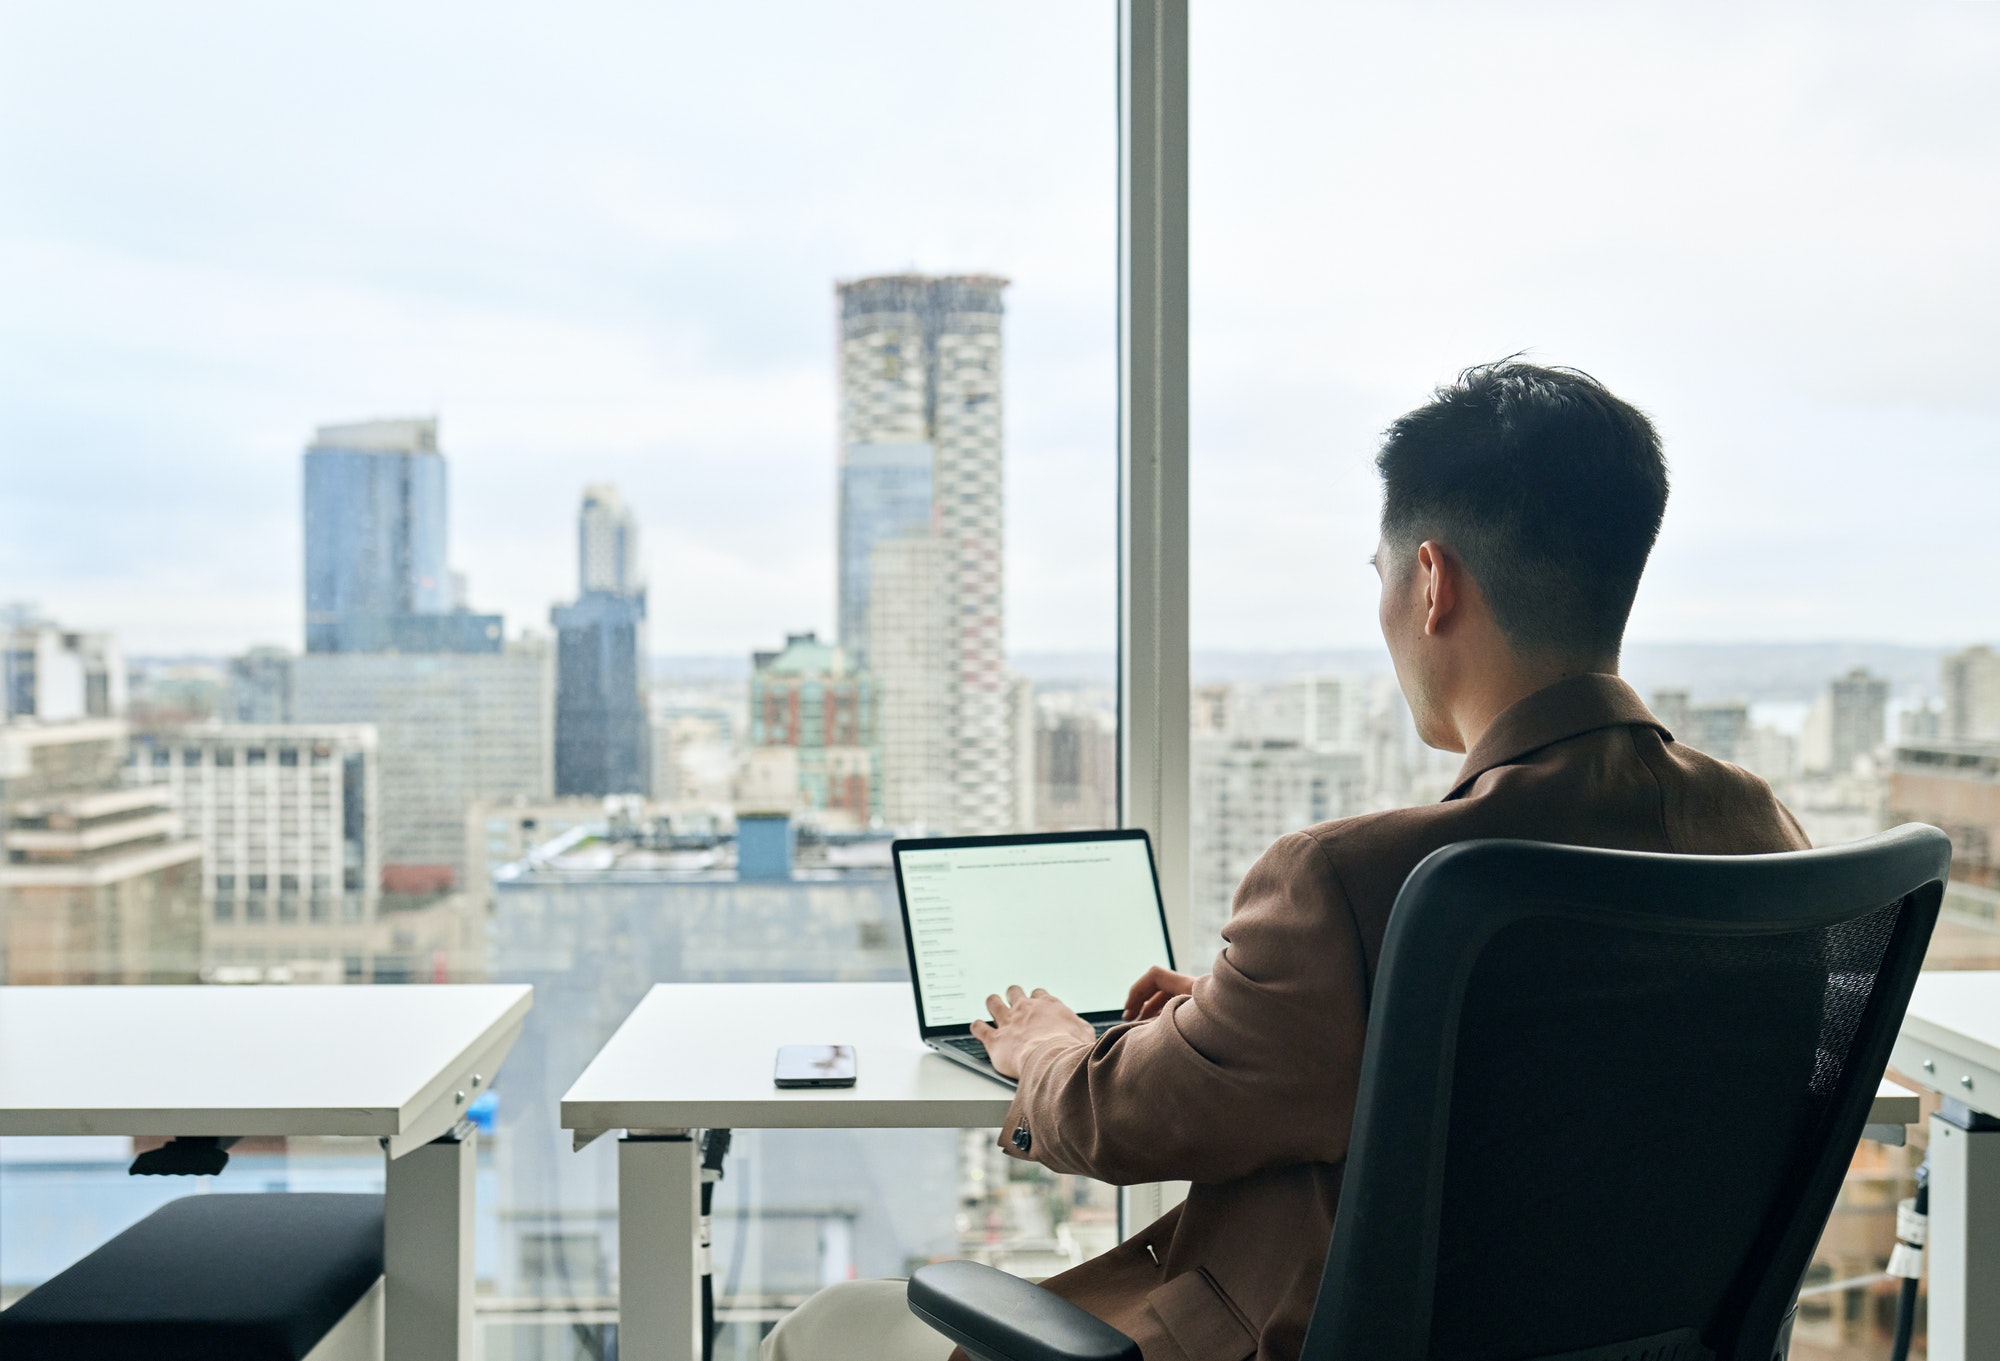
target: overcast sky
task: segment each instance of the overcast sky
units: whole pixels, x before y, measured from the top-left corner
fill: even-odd
[[[611,3],[0,3],[0,599],[31,599],[72,626],[115,629],[132,652],[215,652],[300,638],[299,452],[317,423],[435,412],[451,464],[452,552],[479,606],[532,626],[574,590],[573,514],[584,482],[617,481],[645,529],[656,651],[737,654],[833,619],[834,279],[908,267],[1006,274],[1009,643],[1017,650],[1108,649],[1114,641],[1114,7],[1101,3]],[[1375,433],[1462,365],[1516,351],[1587,368],[1655,415],[1666,437],[1676,493],[1633,630],[1647,640],[1866,639],[1937,644],[2000,636],[2000,384],[2000,6],[1196,4],[1193,44],[1194,630],[1197,647],[1339,647],[1372,639]]]

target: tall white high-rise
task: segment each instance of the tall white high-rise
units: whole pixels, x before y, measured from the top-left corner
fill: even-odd
[[[593,484],[585,486],[579,518],[579,587],[581,594],[596,591],[622,596],[638,595],[645,583],[639,547],[639,533],[636,519],[625,505],[615,484]]]
[[[1976,646],[1944,657],[1942,668],[1944,697],[1942,735],[1951,740],[1993,741],[2000,738],[2000,656],[1990,646]]]
[[[951,828],[952,793],[945,641],[947,624],[939,541],[928,535],[882,541],[871,553],[872,591],[870,659],[878,690],[878,739],[882,755],[882,816],[892,827],[941,831]]]
[[[874,577],[885,544],[931,538],[943,628],[938,648],[906,647],[881,684],[885,790],[930,788],[943,806],[924,809],[923,822],[966,835],[1011,830],[1018,816],[1016,740],[1004,654],[1004,540],[1001,335],[1003,278],[978,275],[935,277],[899,274],[841,284],[841,432],[840,617],[843,643],[879,671],[873,648],[888,633],[874,617],[880,590],[896,591]],[[942,770],[909,768],[927,742],[912,742],[900,757],[890,753],[893,732],[910,732],[940,706]],[[942,676],[920,678],[913,667],[925,652],[933,652]],[[923,574],[908,558],[898,560],[902,588],[914,585]],[[896,612],[929,617],[929,595],[919,604],[906,597]]]

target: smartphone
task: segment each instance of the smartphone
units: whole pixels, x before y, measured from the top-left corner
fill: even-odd
[[[857,1073],[855,1050],[852,1045],[785,1045],[777,1049],[774,1083],[777,1088],[808,1088],[851,1087],[855,1085]]]

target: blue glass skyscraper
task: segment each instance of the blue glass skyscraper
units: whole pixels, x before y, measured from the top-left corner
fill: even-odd
[[[306,643],[308,652],[476,652],[501,650],[500,618],[454,610],[446,554],[446,469],[433,418],[322,427],[304,455],[304,504]]]
[[[558,636],[554,783],[558,797],[650,793],[650,717],[647,706],[646,597],[638,527],[615,487],[601,484],[586,487],[578,520],[580,594],[575,603],[553,608],[551,619]]]
[[[932,446],[926,442],[914,443],[859,443],[846,445],[839,473],[839,533],[838,556],[839,636],[857,670],[867,668],[871,591],[871,554],[879,543],[929,533],[932,523]]]

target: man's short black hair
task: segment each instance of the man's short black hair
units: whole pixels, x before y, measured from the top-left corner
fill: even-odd
[[[1513,358],[1469,369],[1389,427],[1376,464],[1384,482],[1382,529],[1385,544],[1400,554],[1429,539],[1455,551],[1485,595],[1503,632],[1522,651],[1584,657],[1616,656],[1640,578],[1659,529],[1668,496],[1668,475],[1657,432],[1644,414],[1577,369],[1540,367]]]

